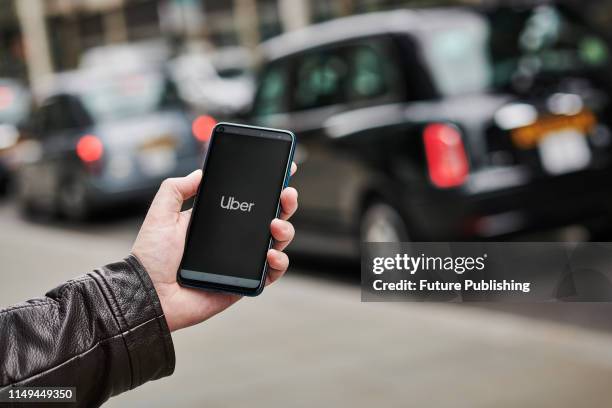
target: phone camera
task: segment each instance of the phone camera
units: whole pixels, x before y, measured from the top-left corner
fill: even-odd
[[[220,126],[218,129],[218,132],[221,133],[225,131],[225,127],[224,126]]]

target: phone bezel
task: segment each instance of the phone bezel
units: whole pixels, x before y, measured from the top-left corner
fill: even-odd
[[[214,142],[215,137],[217,133],[231,133],[266,138],[278,139],[292,142],[290,152],[287,160],[284,180],[279,190],[276,209],[275,217],[279,217],[281,209],[280,196],[283,189],[288,185],[290,178],[291,166],[293,159],[296,143],[296,137],[292,132],[285,130],[246,125],[223,122],[219,122],[213,129],[202,167],[203,177],[205,177],[209,154],[211,151],[210,147]],[[267,257],[263,266],[260,283],[256,288],[250,288],[221,283],[199,280],[188,279],[181,276],[183,259],[182,258],[177,273],[177,281],[182,286],[249,296],[257,296],[263,291],[267,277],[268,267]],[[194,199],[193,208],[196,208],[198,197],[199,199],[201,183]],[[185,248],[189,239],[191,226],[191,218],[190,220],[186,235]],[[267,251],[271,248],[274,241],[270,234]],[[220,127],[226,128],[224,132],[219,132]]]

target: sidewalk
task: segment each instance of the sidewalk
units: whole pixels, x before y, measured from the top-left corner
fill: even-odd
[[[222,315],[198,326],[180,331],[173,335],[177,357],[176,374],[111,399],[104,407],[185,407],[316,408],[320,407],[511,408],[571,408],[608,407],[612,398],[612,334],[495,311],[485,305],[471,307],[449,304],[419,303],[361,303],[358,286],[310,277],[314,271],[294,271],[255,299],[245,299]],[[13,207],[0,205],[0,258],[4,263],[0,299],[4,305],[42,294],[62,281],[83,273],[98,265],[123,257],[129,250],[138,226],[137,221],[77,228],[22,222]],[[572,322],[599,319],[602,329],[608,316],[607,308],[592,308],[591,315],[580,305],[564,305],[564,311],[577,313]],[[551,304],[524,304],[523,314],[541,315]]]
[[[107,406],[256,407],[450,407],[456,408],[497,407],[604,407],[612,401],[612,336],[485,310],[438,304],[361,304],[358,289],[296,277],[285,280],[258,299],[247,299],[223,316],[195,328],[176,333],[177,369],[173,376],[110,401]]]

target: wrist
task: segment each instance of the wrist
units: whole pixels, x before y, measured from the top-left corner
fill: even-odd
[[[128,258],[135,269],[139,272],[142,277],[144,289],[148,291],[153,299],[151,303],[158,309],[159,315],[164,317],[170,331],[174,331],[175,329],[173,320],[171,317],[171,309],[168,304],[169,295],[167,286],[171,286],[155,279],[155,275],[138,254],[133,250]]]
[[[170,331],[172,332],[180,328],[177,324],[176,320],[174,317],[173,309],[171,306],[171,300],[174,295],[174,291],[170,288],[168,284],[154,282],[154,286],[165,318]]]

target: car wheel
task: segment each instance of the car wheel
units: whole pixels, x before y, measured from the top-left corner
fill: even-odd
[[[19,212],[23,216],[26,218],[35,218],[41,215],[43,211],[42,210],[39,205],[36,204],[37,202],[28,189],[26,188],[27,184],[24,183],[22,174],[18,173],[15,182],[15,198]]]
[[[87,195],[85,185],[77,179],[73,179],[63,183],[59,189],[57,200],[58,212],[61,215],[69,219],[78,220],[86,219],[90,215],[90,210],[87,199]]]
[[[30,219],[38,218],[42,212],[30,199],[18,197],[18,209],[20,214],[24,217]]]
[[[405,242],[409,240],[406,223],[401,215],[393,206],[381,202],[377,202],[367,207],[362,216],[360,226],[360,238],[361,242]]]

